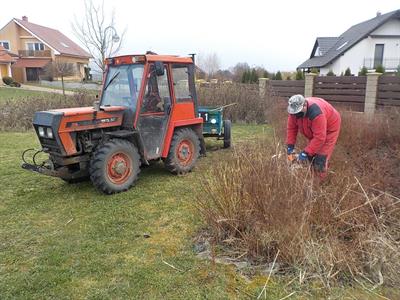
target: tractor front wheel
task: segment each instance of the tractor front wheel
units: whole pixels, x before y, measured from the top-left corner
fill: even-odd
[[[167,169],[171,172],[175,174],[184,174],[190,172],[193,168],[200,154],[200,140],[198,136],[192,129],[188,128],[184,128],[176,130],[172,139],[170,147],[169,153],[165,161],[165,165]]]
[[[113,139],[100,146],[95,152],[90,162],[90,169],[89,167],[90,178],[94,186],[103,193],[110,194],[116,193],[128,190],[133,185],[137,179],[140,171],[140,157],[137,148],[131,143],[125,140],[119,139]]]

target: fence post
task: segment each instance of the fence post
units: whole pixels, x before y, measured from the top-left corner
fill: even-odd
[[[305,75],[305,84],[304,97],[311,97],[313,96],[314,88],[315,77],[318,75],[314,73],[308,73],[306,74]]]
[[[265,96],[266,91],[269,79],[270,78],[259,78],[259,93],[261,98],[264,98]]]
[[[376,109],[376,105],[378,86],[379,77],[383,74],[381,73],[367,73],[366,91],[365,95],[364,112],[368,115],[373,115]]]

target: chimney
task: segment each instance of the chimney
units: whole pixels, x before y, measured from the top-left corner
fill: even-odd
[[[376,17],[380,17],[382,15],[380,11],[377,11],[376,16]]]
[[[28,17],[26,16],[22,16],[22,20],[28,22]]]

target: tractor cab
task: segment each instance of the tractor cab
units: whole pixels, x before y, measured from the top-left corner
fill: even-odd
[[[101,191],[109,194],[125,190],[134,184],[138,176],[141,164],[148,164],[150,160],[162,159],[167,169],[176,174],[190,172],[200,153],[205,153],[204,141],[202,131],[203,118],[198,117],[197,99],[194,76],[195,66],[192,57],[185,57],[148,54],[144,55],[128,55],[106,59],[106,70],[99,102],[93,107],[62,109],[38,112],[34,116],[34,126],[42,147],[41,152],[49,153],[49,160],[41,164],[24,162],[23,168],[48,175],[60,177],[66,181],[71,182],[90,177],[94,185]]]

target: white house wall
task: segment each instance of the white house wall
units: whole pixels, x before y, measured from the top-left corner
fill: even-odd
[[[384,59],[400,59],[400,20],[390,20],[371,33],[369,37],[365,38],[348,50],[343,55],[339,57],[330,64],[320,69],[320,74],[325,75],[331,70],[337,75],[339,75],[349,67],[353,74],[357,74],[360,69],[364,66],[364,58],[370,59],[374,59],[375,45],[378,44],[384,44]],[[378,35],[385,36],[383,37],[375,37]],[[394,37],[386,37],[391,34]]]

